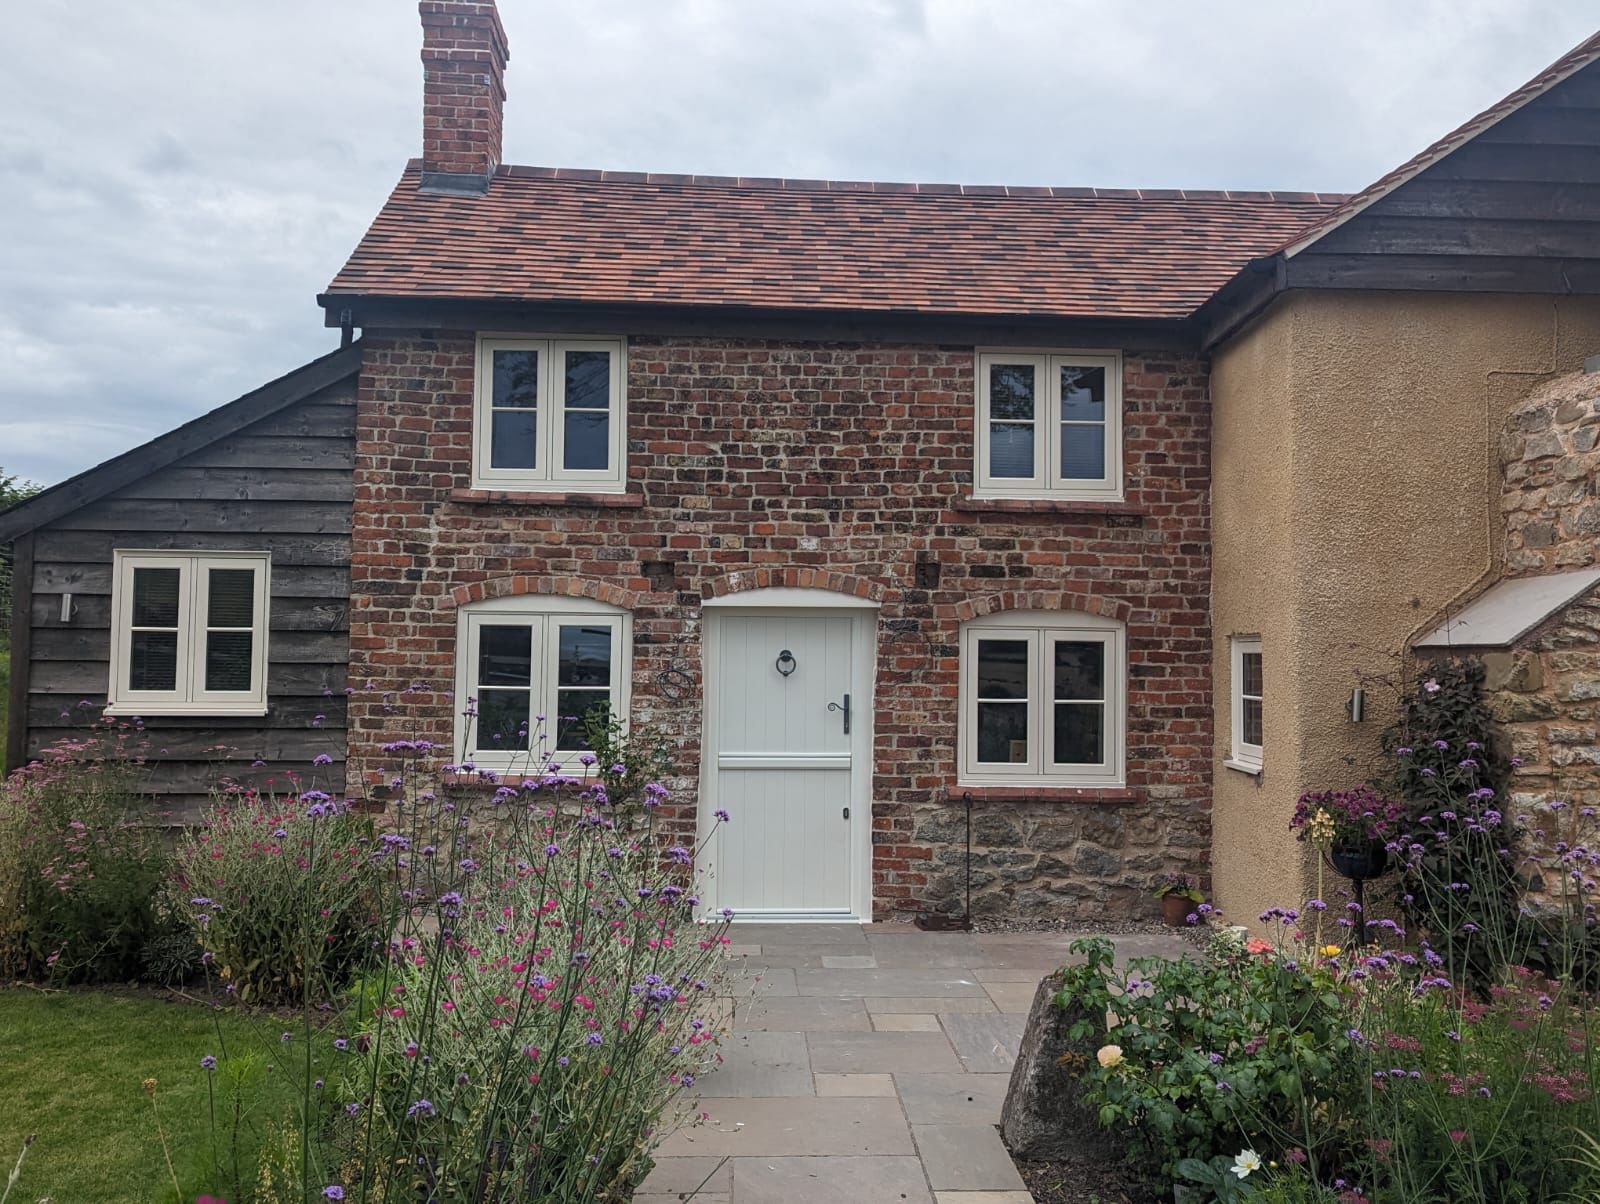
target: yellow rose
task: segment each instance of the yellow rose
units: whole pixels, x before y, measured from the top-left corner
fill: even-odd
[[[1124,1060],[1122,1048],[1115,1044],[1107,1044],[1099,1049],[1096,1056],[1101,1068],[1111,1069],[1121,1064]]]

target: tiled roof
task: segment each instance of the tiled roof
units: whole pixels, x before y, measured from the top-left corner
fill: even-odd
[[[1296,232],[1276,249],[1291,257],[1306,248],[1480,134],[1600,58],[1600,33],[1596,33],[1575,47],[1512,93],[1460,126],[1321,217],[1306,229]]]
[[[501,167],[483,195],[422,190],[414,161],[328,291],[336,296],[694,305],[936,313],[1170,319],[1186,317],[1248,261],[1279,246],[1347,198],[1322,194],[967,186],[754,179]]]

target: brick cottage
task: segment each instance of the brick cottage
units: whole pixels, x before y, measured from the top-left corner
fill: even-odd
[[[1320,440],[1308,388],[1360,369],[1320,360],[1368,311],[1406,296],[1408,318],[1384,327],[1435,344],[1438,322],[1515,330],[1504,356],[1557,343],[1556,360],[1516,368],[1531,382],[1572,365],[1600,324],[1592,245],[1575,236],[1554,273],[1544,244],[1492,249],[1451,192],[1469,188],[1499,228],[1542,220],[1538,195],[1589,167],[1532,152],[1548,113],[1600,115],[1593,39],[1490,112],[1358,197],[739,179],[514,167],[499,162],[508,41],[493,3],[423,0],[424,147],[320,302],[345,346],[0,518],[0,539],[15,539],[19,592],[10,754],[18,762],[60,736],[79,695],[161,733],[154,788],[180,810],[205,796],[210,746],[229,743],[239,778],[301,771],[348,793],[381,796],[391,739],[427,739],[474,766],[516,779],[541,767],[540,742],[571,769],[588,746],[577,716],[608,713],[669,738],[680,769],[668,815],[685,837],[708,832],[714,810],[734,815],[706,848],[707,902],[756,917],[856,920],[965,906],[968,816],[974,913],[1090,918],[1149,914],[1157,876],[1184,872],[1252,902],[1258,863],[1298,873],[1282,830],[1294,794],[1319,767],[1308,731],[1339,745],[1344,686],[1305,694],[1316,641],[1383,627],[1380,642],[1399,648],[1449,605],[1492,580],[1469,554],[1422,588],[1389,578],[1372,604],[1327,616],[1296,585],[1325,555],[1381,556],[1359,525],[1323,531],[1324,512],[1301,503],[1336,466],[1375,451],[1388,387],[1344,390],[1345,439]],[[1412,439],[1400,448],[1416,478],[1448,480],[1460,451]],[[1461,314],[1462,297],[1490,298],[1526,320]]]

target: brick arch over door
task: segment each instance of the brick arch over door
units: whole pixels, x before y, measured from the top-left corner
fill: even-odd
[[[639,609],[644,601],[638,592],[608,581],[538,574],[494,577],[455,587],[439,601],[439,610],[453,610],[488,600],[519,596],[545,596],[583,598],[610,605],[631,612]]]
[[[1069,587],[1064,589],[1002,590],[965,599],[948,608],[948,615],[960,623],[999,612],[1025,610],[1080,612],[1127,624],[1133,612],[1132,604],[1122,599],[1084,592]]]
[[[813,589],[879,602],[884,601],[887,592],[881,583],[870,578],[818,568],[792,567],[752,567],[735,570],[709,581],[701,595],[707,600],[760,589],[777,588]]]

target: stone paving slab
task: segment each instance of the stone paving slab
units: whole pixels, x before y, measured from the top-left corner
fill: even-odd
[[[699,1078],[698,1089],[704,1098],[808,1096],[815,1094],[806,1036],[803,1032],[769,1031],[740,1031],[723,1038],[718,1050],[723,1062]]]
[[[1034,1198],[1028,1190],[1016,1191],[985,1192],[945,1191],[937,1192],[935,1196],[936,1204],[1035,1204]],[[695,1197],[697,1204],[700,1197]]]
[[[1020,1013],[1025,1014],[1030,1010],[1039,980],[1011,983],[992,983],[985,985],[984,989],[995,1005],[997,1010],[1004,1013]]]
[[[922,997],[914,996],[881,998],[868,996],[863,1001],[868,1012],[874,1015],[886,1013],[968,1013],[993,1012],[998,1010],[986,992],[969,997]]]
[[[837,1157],[737,1158],[733,1160],[734,1193],[740,1204],[795,1204],[799,1201],[858,1201],[862,1204],[934,1204],[921,1161],[916,1156],[878,1156],[874,1157]]]
[[[884,1032],[940,1032],[939,1018],[935,1014],[923,1013],[891,1013],[885,1012],[872,1016],[873,1030]]]
[[[677,1130],[662,1143],[657,1157],[700,1156],[778,1157],[820,1155],[898,1155],[915,1153],[905,1118],[897,1098],[790,1097],[775,1099],[704,1099],[702,1108],[711,1118],[701,1126]]]
[[[1008,1072],[1015,1060],[1027,1017],[1025,1013],[988,1013],[984,1014],[951,1014],[940,1017],[940,1021],[965,1070],[972,1073]]]
[[[908,1120],[912,1125],[961,1125],[998,1124],[1010,1077],[1009,1070],[1002,1073],[896,1073],[894,1080]]]
[[[929,997],[971,997],[984,995],[984,987],[970,975],[958,969],[948,971],[904,969],[811,970],[801,969],[792,972],[798,993],[804,995],[880,997],[910,996]]]
[[[1027,1190],[995,1127],[991,1125],[917,1125],[912,1130],[931,1186],[936,1190],[989,1191],[1001,1190]]]
[[[735,1013],[733,1025],[736,1030],[760,1030],[802,1032],[847,1031],[868,1031],[871,1027],[866,1005],[869,1001],[858,998],[812,997],[769,997],[741,1001]]]
[[[961,1064],[943,1033],[895,1032],[875,1032],[871,1033],[835,1032],[808,1035],[812,1068],[819,1073],[885,1073],[927,1071],[956,1071],[961,1069]]]
[[[677,1199],[679,1193],[690,1193],[703,1186],[702,1194],[693,1197],[698,1204],[705,1192],[726,1194],[732,1191],[731,1161],[727,1159],[714,1157],[658,1157],[651,1172],[642,1183],[635,1197],[635,1204],[642,1198],[646,1199],[653,1194]]]
[[[887,1073],[819,1073],[814,1076],[817,1096],[870,1097],[896,1097],[895,1079]]]

